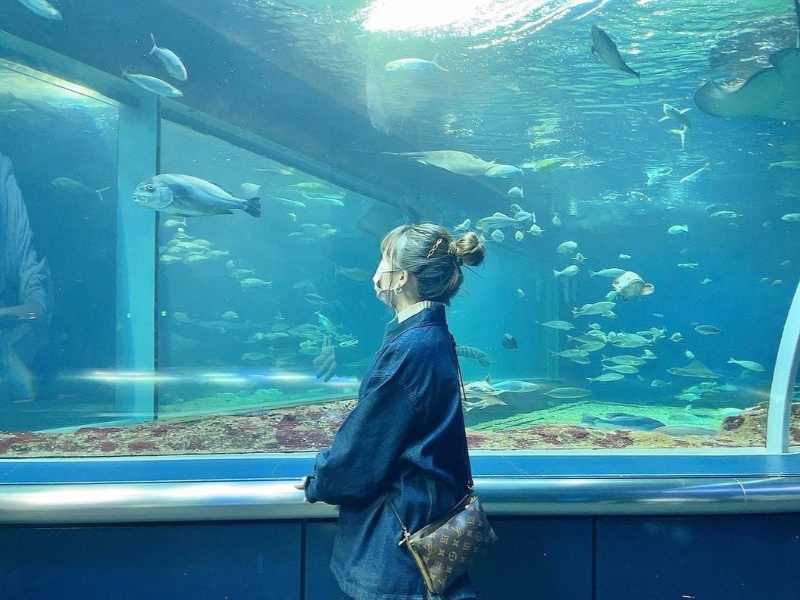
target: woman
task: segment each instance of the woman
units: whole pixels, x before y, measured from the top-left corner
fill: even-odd
[[[52,304],[52,292],[49,267],[46,259],[38,257],[32,242],[33,236],[24,200],[14,174],[14,170],[10,159],[0,154],[0,258],[0,340],[0,376],[7,380],[8,393],[14,402],[27,402],[35,399],[36,395],[29,366],[35,355],[45,345]]]
[[[463,283],[462,264],[477,266],[484,260],[485,248],[472,231],[455,240],[445,228],[434,224],[404,225],[387,233],[381,244],[382,257],[373,278],[376,297],[396,311],[397,323],[387,326],[382,346],[363,378],[357,405],[336,434],[331,447],[317,454],[314,473],[302,481],[307,501],[341,505],[331,567],[343,591],[358,600],[422,600],[427,597],[423,580],[407,548],[398,545],[403,533],[397,517],[413,532],[443,516],[467,493],[470,475],[461,400],[461,384],[454,342],[446,323],[445,308]],[[438,599],[463,600],[476,598],[469,576],[463,575]]]

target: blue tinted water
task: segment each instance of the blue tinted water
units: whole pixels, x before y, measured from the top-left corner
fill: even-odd
[[[260,221],[244,214],[190,220],[185,233],[209,241],[226,256],[196,264],[159,264],[158,369],[182,371],[175,384],[162,383],[162,401],[174,404],[217,395],[281,388],[291,400],[351,394],[391,315],[374,298],[369,284],[334,275],[337,267],[357,267],[371,274],[378,259],[378,235],[412,215],[450,225],[509,210],[508,187],[524,187],[523,209],[534,211],[545,234],[516,241],[508,229],[503,243],[490,241],[487,264],[466,275],[465,294],[454,302],[449,320],[459,343],[486,351],[490,366],[463,359],[465,379],[520,378],[593,389],[596,398],[644,403],[676,403],[675,394],[700,380],[669,375],[665,369],[688,364],[687,350],[743,392],[726,403],[753,404],[767,388],[785,315],[798,279],[800,224],[780,220],[783,214],[800,211],[797,171],[768,165],[800,158],[797,122],[751,117],[723,119],[701,113],[692,96],[705,80],[742,81],[767,64],[770,53],[794,44],[798,27],[790,2],[630,2],[486,3],[480,17],[434,31],[365,31],[366,3],[272,2],[201,3],[175,0],[136,6],[120,1],[62,5],[63,23],[43,21],[14,2],[0,6],[0,28],[117,76],[120,66],[166,78],[158,62],[149,56],[149,34],[184,58],[189,74],[180,102],[285,145],[391,191],[405,210],[380,208],[376,226],[370,199],[347,190],[343,208],[310,203],[293,209],[268,195],[302,199],[290,186],[323,180],[172,125],[164,125],[160,170],[205,177],[238,194],[241,183],[261,184],[264,212]],[[114,202],[129,202],[131,190],[116,190],[116,120],[98,104],[82,110],[19,89],[1,96],[2,151],[14,159],[40,252],[50,260],[56,299],[50,345],[36,365],[51,403],[95,392],[97,383],[66,383],[58,374],[114,368],[119,344],[115,290],[117,229]],[[604,299],[612,280],[587,274],[607,266],[631,269],[656,286],[654,295],[617,304],[616,318],[578,317],[573,335],[595,322],[605,331],[637,331],[665,327],[667,336],[647,347],[658,357],[620,382],[588,384],[601,372],[599,354],[641,354],[642,349],[603,348],[584,366],[549,354],[576,345],[539,323],[555,319],[572,321],[571,308]],[[581,152],[581,163],[504,179],[472,179],[384,153],[453,149],[514,166]],[[319,347],[320,333],[255,343],[246,341],[255,333],[275,333],[274,326],[318,325],[318,310],[357,344],[337,349],[338,377],[330,388],[314,380],[313,355],[299,352],[303,340]],[[596,23],[610,34],[642,81],[613,70],[590,52],[589,28]],[[672,121],[659,123],[663,103],[686,109],[693,125],[682,151]],[[386,62],[407,57],[434,58],[446,69],[396,74],[384,71]],[[588,258],[577,277],[553,279],[552,272],[574,263],[554,249],[568,239]],[[54,188],[51,180],[67,176],[94,189],[110,186],[107,203]],[[272,284],[270,288],[243,290],[227,261]],[[100,387],[108,405],[65,421],[114,417],[113,389]],[[744,379],[729,357],[760,362],[767,370]],[[224,372],[242,377],[211,384],[188,373]],[[27,427],[47,426],[47,416],[74,404],[35,412]],[[658,167],[673,169],[662,181],[648,187],[646,170]],[[164,227],[167,215],[158,222],[158,243],[165,247],[175,230]],[[692,329],[699,324],[714,324],[723,334],[703,337]],[[515,335],[520,347],[511,351],[501,345],[504,333]],[[309,226],[330,226],[331,234],[314,239]],[[711,166],[694,181],[679,181],[708,162]],[[669,235],[668,227],[687,223],[689,234]],[[718,210],[736,211],[737,219],[710,218]],[[672,382],[665,390],[650,387],[653,378]],[[680,331],[682,342],[666,339]]]

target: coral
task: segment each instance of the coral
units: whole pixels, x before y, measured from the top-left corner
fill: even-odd
[[[47,433],[21,432],[0,432],[0,457],[111,456],[228,453],[262,453],[318,450],[330,444],[334,434],[356,403],[350,400],[263,411],[249,414],[215,415],[206,418],[162,420],[128,426],[84,427],[72,432]],[[531,424],[532,418],[515,418],[516,427],[467,427],[468,445],[473,449],[509,450],[542,449],[591,449],[764,446],[768,403],[761,403],[723,421],[716,435],[672,436],[656,432],[620,430],[613,431],[569,424]],[[792,406],[791,444],[800,446],[800,403]]]

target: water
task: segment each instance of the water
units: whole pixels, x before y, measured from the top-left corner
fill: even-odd
[[[197,175],[244,197],[243,184],[259,185],[264,214],[258,220],[246,214],[189,219],[182,232],[131,203],[132,184],[124,183],[124,104],[139,91],[87,90],[98,78],[85,66],[47,72],[48,60],[21,59],[4,37],[0,118],[2,152],[13,160],[28,210],[36,249],[50,264],[54,301],[47,342],[30,361],[38,399],[23,405],[4,399],[0,427],[9,431],[43,430],[269,409],[352,398],[390,314],[373,298],[370,282],[382,233],[411,217],[450,225],[510,210],[513,201],[535,214],[544,234],[517,240],[508,228],[503,242],[488,241],[488,262],[466,276],[464,291],[449,312],[457,343],[482,350],[487,360],[461,359],[466,381],[517,379],[538,383],[541,389],[468,414],[468,424],[503,431],[511,418],[533,423],[554,411],[550,423],[581,424],[559,408],[584,399],[555,399],[543,393],[559,386],[590,389],[591,401],[643,415],[697,413],[719,425],[726,409],[746,409],[766,399],[785,315],[798,280],[800,225],[780,217],[800,210],[797,170],[769,164],[800,159],[797,122],[756,117],[716,118],[699,111],[692,97],[705,80],[740,82],[769,65],[769,54],[796,44],[797,21],[790,2],[472,2],[441,13],[406,3],[401,16],[386,15],[392,3],[246,2],[208,3],[174,0],[135,6],[119,1],[63,5],[63,22],[48,22],[10,1],[0,6],[2,30],[117,77],[120,68],[170,79],[150,52],[149,34],[181,56],[189,72],[180,103],[315,160],[272,160],[234,132],[223,140],[166,118],[161,123],[160,172]],[[154,334],[150,362],[141,358],[124,298],[137,298],[137,280],[119,282],[134,243],[143,243],[155,263]],[[454,149],[509,165],[530,165],[554,157],[576,157],[565,165],[501,179],[465,177],[391,153]],[[581,344],[540,324],[557,318],[576,324],[570,336],[581,335],[595,322],[604,333],[658,331],[643,348],[617,348],[610,343],[580,364],[551,354]],[[652,295],[616,303],[616,317],[572,316],[572,308],[605,299],[613,280],[588,274],[609,266],[633,270],[656,288]],[[590,26],[601,25],[641,80],[611,68],[591,53]],[[641,355],[645,347],[656,356],[618,382],[588,382],[604,372],[600,355]],[[679,395],[702,379],[671,375],[666,369],[688,365],[687,351],[721,377],[692,402]],[[326,384],[313,376],[325,332],[320,314],[335,326],[336,377]],[[577,263],[554,249],[570,239],[587,258],[577,276],[553,278],[553,271]],[[402,58],[434,59],[443,69],[390,74],[385,63]],[[682,150],[675,120],[660,121],[664,102],[684,110],[692,125]],[[414,16],[439,29],[397,30],[403,19]],[[764,364],[765,372],[749,371],[728,362],[729,357]],[[671,168],[669,175],[648,185],[647,171]],[[718,327],[720,335],[701,335],[693,328],[701,323]],[[144,381],[145,402],[124,400]],[[516,350],[502,347],[507,332],[519,341]],[[522,200],[506,196],[512,185],[525,189]],[[669,235],[669,226],[688,224],[687,234]],[[81,183],[83,189],[53,183],[58,177]],[[720,210],[736,212],[735,219],[709,216]],[[679,181],[707,164],[693,181]],[[360,269],[348,278],[340,269]]]

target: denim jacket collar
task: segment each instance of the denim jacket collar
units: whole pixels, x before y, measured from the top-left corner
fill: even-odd
[[[393,321],[387,325],[384,335],[383,344],[385,346],[387,342],[410,329],[422,325],[434,324],[446,326],[445,306],[440,303],[435,303],[432,307],[426,308],[405,320],[401,323],[397,323]]]

